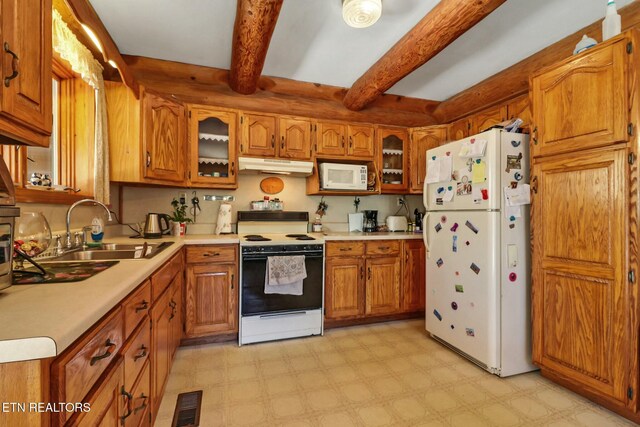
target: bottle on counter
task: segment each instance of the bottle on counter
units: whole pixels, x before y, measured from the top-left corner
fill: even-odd
[[[621,18],[617,11],[615,0],[608,0],[605,17],[602,23],[602,32],[603,42],[621,33]]]

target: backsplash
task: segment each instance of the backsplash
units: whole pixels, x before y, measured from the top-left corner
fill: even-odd
[[[263,175],[242,175],[238,177],[239,189],[234,191],[230,190],[189,189],[167,188],[129,187],[123,188],[123,222],[131,223],[144,221],[145,215],[150,212],[172,213],[170,203],[173,198],[178,198],[181,192],[186,192],[188,205],[195,191],[200,201],[201,211],[197,214],[196,223],[188,225],[188,234],[208,234],[214,232],[220,201],[204,201],[204,195],[233,195],[236,201],[231,202],[233,223],[235,224],[238,210],[249,210],[250,202],[263,199],[266,194],[261,191],[260,182],[267,176]],[[278,194],[269,196],[273,199],[277,197],[284,202],[284,209],[288,211],[309,211],[311,223],[313,221],[321,196],[306,196],[306,180],[302,178],[281,177],[285,185],[283,191]],[[324,200],[329,205],[326,214],[322,219],[324,228],[333,231],[347,231],[347,213],[354,213],[353,197],[345,196],[325,196]],[[395,214],[398,209],[397,202],[398,195],[377,195],[375,196],[360,196],[359,212],[368,209],[378,210],[379,223],[383,223],[387,216]],[[421,196],[406,196],[411,215],[414,209],[424,210]]]

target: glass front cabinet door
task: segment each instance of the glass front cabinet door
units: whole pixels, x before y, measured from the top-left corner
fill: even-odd
[[[380,126],[377,132],[380,150],[379,155],[379,165],[381,176],[381,184],[382,193],[399,194],[407,191],[409,182],[408,177],[408,134],[406,129],[401,128],[384,127]]]
[[[236,188],[237,165],[236,138],[237,113],[232,112],[225,112],[202,107],[189,106],[189,116],[190,166],[190,182],[194,185],[212,188]]]

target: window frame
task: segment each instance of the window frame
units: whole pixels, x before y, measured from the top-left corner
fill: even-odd
[[[48,190],[44,187],[40,189],[26,187],[29,181],[26,164],[27,160],[27,150],[25,145],[7,146],[2,147],[2,156],[5,157],[15,185],[17,202],[24,203],[70,204],[85,198],[93,198],[93,176],[89,176],[93,165],[82,171],[77,166],[80,155],[83,162],[90,161],[93,157],[93,131],[95,124],[95,91],[76,73],[71,70],[67,62],[61,58],[54,51],[52,78],[59,80],[58,133],[58,156],[57,163],[60,183],[77,190],[58,191]],[[81,145],[78,141],[87,141],[87,145]],[[79,120],[79,116],[93,118]],[[91,134],[89,139],[87,134]]]

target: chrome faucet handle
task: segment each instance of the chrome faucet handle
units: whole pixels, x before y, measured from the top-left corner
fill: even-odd
[[[83,233],[79,231],[78,231],[74,233],[74,247],[81,247],[83,244],[82,239],[82,235]]]
[[[82,236],[81,234],[82,241],[82,245],[83,249],[86,249],[88,246],[88,242],[89,240],[87,232],[91,233],[92,229],[92,226],[84,226],[82,229]]]
[[[62,254],[63,250],[63,247],[61,238],[62,237],[58,234],[52,236],[54,247],[54,253],[56,256]]]

